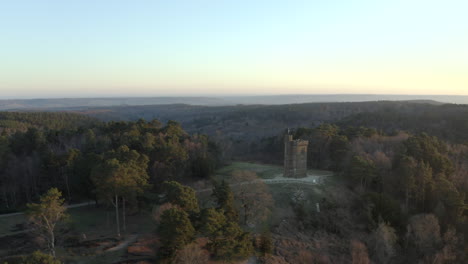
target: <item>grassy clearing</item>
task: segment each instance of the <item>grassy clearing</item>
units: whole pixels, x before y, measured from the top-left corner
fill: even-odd
[[[270,179],[274,177],[283,173],[283,168],[282,166],[262,164],[253,163],[245,162],[233,162],[233,163],[218,170],[216,174],[224,175],[225,176],[230,175],[233,171],[240,170],[246,170],[255,172],[260,177],[266,179]]]
[[[331,171],[315,170],[308,170],[308,176],[329,176],[320,181],[320,184],[314,185],[293,182],[289,183],[284,183],[268,184],[269,190],[274,200],[274,208],[272,208],[272,213],[268,220],[254,227],[243,227],[255,233],[261,232],[272,226],[277,225],[286,219],[296,216],[295,215],[291,206],[293,193],[299,190],[304,192],[306,201],[305,206],[306,211],[316,211],[316,202],[320,202],[322,198],[326,198],[331,186],[338,184],[337,179]],[[264,179],[270,179],[283,175],[283,167],[279,166],[244,162],[235,162],[218,170],[215,177],[221,179],[229,177],[232,172],[238,170],[254,171],[260,177]],[[202,205],[206,205],[213,206],[209,203],[211,192],[199,193],[199,198]]]
[[[5,217],[0,218],[0,236],[10,235],[15,233],[20,230],[16,227],[16,226],[20,224],[26,223],[26,217],[23,215],[17,215],[13,216]]]
[[[115,232],[115,215],[113,210],[104,208],[98,208],[93,205],[84,207],[68,209],[67,212],[70,216],[67,224],[73,231],[86,234],[88,233],[94,237],[99,237],[113,235]],[[142,232],[151,231],[154,227],[153,221],[149,212],[143,212],[138,214],[127,216],[127,232]],[[25,215],[16,215],[7,217],[0,218],[0,236],[12,235],[22,231],[17,225],[26,224],[27,220]]]
[[[316,186],[293,183],[289,184],[278,184],[268,185],[270,192],[272,195],[275,202],[275,207],[281,208],[285,208],[289,207],[292,200],[292,194],[297,191],[300,190],[304,192],[308,203],[314,203],[318,201],[324,197],[324,192],[320,188]]]
[[[232,172],[239,170],[245,170],[255,172],[260,178],[267,179],[271,179],[283,175],[283,168],[282,166],[266,164],[262,164],[246,162],[234,162],[216,171],[216,175],[224,177],[231,175]],[[319,176],[329,176],[333,174],[333,173],[329,171],[312,169],[308,169],[308,175]]]
[[[102,247],[63,247],[65,241],[72,239],[82,241],[85,235],[87,241],[93,241],[97,239],[105,241],[110,241],[107,247],[111,247],[114,242],[112,240],[115,236],[116,231],[114,211],[110,208],[98,208],[93,205],[89,206],[71,209],[67,210],[70,216],[68,222],[64,225],[69,231],[58,235],[59,241],[57,248],[57,255],[67,263],[114,263],[127,258],[126,253],[126,249],[110,252],[103,252],[106,246]],[[144,211],[137,214],[127,216],[127,231],[121,230],[123,240],[131,234],[138,233],[150,234],[154,232],[155,226],[150,212]],[[16,234],[14,227],[18,224],[25,223],[27,218],[23,215],[15,215],[15,216],[0,218],[1,236]],[[0,243],[0,257],[8,255],[8,251],[3,249]],[[12,237],[8,239],[24,239]]]
[[[333,173],[329,171],[309,169],[307,174],[317,176],[329,176],[324,179],[321,184],[315,185],[306,185],[299,183],[269,184],[268,186],[275,201],[275,207],[282,208],[286,208],[290,207],[291,196],[293,192],[299,189],[303,190],[306,194],[308,201],[315,206],[315,202],[318,202],[321,198],[325,197],[326,189],[331,186],[337,184],[337,176],[331,176]],[[216,173],[218,177],[223,178],[228,177],[233,172],[237,170],[244,170],[256,172],[258,176],[264,179],[270,179],[283,174],[283,167],[281,166],[243,162],[233,162],[233,163],[220,169]],[[199,196],[203,204],[204,199],[209,199],[210,193],[204,193]]]
[[[69,211],[71,221],[70,224],[72,228],[75,232],[83,233],[87,235],[88,239],[115,235],[116,229],[115,222],[116,222],[114,210],[102,208],[97,208],[93,205],[88,207],[76,208]],[[127,215],[127,228],[126,232],[121,231],[128,234],[133,233],[151,233],[154,229],[154,224],[150,212],[145,211],[134,215]],[[121,217],[120,219],[121,224],[123,223]]]

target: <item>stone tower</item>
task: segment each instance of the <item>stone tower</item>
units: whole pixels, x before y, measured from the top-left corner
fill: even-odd
[[[289,129],[288,132],[285,136],[284,139],[285,150],[284,148],[284,177],[296,178],[307,177],[307,152],[308,140],[299,140],[301,139],[293,140],[293,135],[289,135]]]

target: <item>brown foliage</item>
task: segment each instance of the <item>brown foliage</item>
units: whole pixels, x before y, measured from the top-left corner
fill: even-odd
[[[434,215],[430,214],[421,214],[412,216],[409,220],[409,223],[407,229],[407,237],[408,243],[414,244],[419,253],[423,254],[432,253],[436,248],[439,244],[441,240],[440,235],[440,229],[438,219]]]
[[[369,264],[370,262],[368,255],[368,252],[366,246],[361,242],[357,240],[352,240],[351,243],[350,247],[352,260],[352,264]]]
[[[209,253],[205,250],[204,250],[197,244],[190,244],[177,251],[174,258],[172,263],[175,264],[204,264],[208,262],[209,258]]]
[[[158,223],[160,222],[162,214],[167,210],[172,208],[176,206],[170,203],[165,203],[157,207],[154,207],[152,211],[152,216],[154,220]]]
[[[245,224],[256,224],[265,220],[270,214],[270,209],[273,205],[273,199],[266,184],[253,172],[247,171],[237,171],[233,173],[231,180],[231,186],[236,199],[239,203]]]
[[[390,262],[391,258],[396,254],[395,250],[395,246],[398,238],[395,231],[391,226],[384,223],[380,223],[377,228],[372,235],[371,244],[371,248],[373,253],[373,257],[379,261],[377,262],[384,264]]]

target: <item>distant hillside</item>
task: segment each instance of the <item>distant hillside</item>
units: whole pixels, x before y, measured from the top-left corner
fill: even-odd
[[[129,106],[92,107],[56,108],[46,110],[50,112],[66,112],[70,114],[57,113],[55,117],[32,110],[22,110],[32,112],[16,117],[17,113],[4,113],[0,118],[0,127],[15,127],[23,129],[30,126],[41,126],[34,120],[40,120],[48,127],[76,127],[95,118],[104,121],[133,121],[141,118],[148,120],[157,119],[163,122],[174,120],[182,124],[183,128],[191,133],[200,133],[221,136],[235,140],[250,141],[278,135],[286,128],[313,127],[323,123],[335,123],[343,127],[350,126],[363,126],[375,128],[390,133],[400,130],[423,132],[438,136],[455,143],[468,143],[468,105],[442,104],[432,101],[420,101],[389,101],[367,102],[327,103],[317,103],[274,105],[252,105],[206,106],[182,104]]]
[[[163,122],[170,120],[175,120],[181,123],[186,130],[192,133],[202,133],[212,135],[221,134],[233,139],[250,140],[277,135],[286,128],[305,127],[313,127],[325,122],[341,124],[343,126],[356,126],[361,125],[375,128],[391,133],[397,130],[406,130],[418,132],[426,132],[446,138],[454,142],[468,142],[468,105],[441,104],[414,102],[383,102],[339,103],[320,103],[277,105],[243,105],[210,107],[185,105],[181,104],[175,105],[127,106],[104,108],[75,109],[75,112],[85,114],[105,121],[134,120],[141,118],[148,120],[157,119]]]
[[[0,110],[16,110],[27,109],[31,110],[36,109],[36,110],[53,109],[62,109],[78,107],[103,107],[114,106],[137,105],[145,105],[178,104],[182,103],[186,104],[201,105],[224,105],[231,104],[219,98],[199,97],[151,97],[147,98],[68,98],[46,99],[22,99],[0,100]]]
[[[0,112],[0,133],[4,132],[11,133],[18,131],[25,131],[29,128],[40,128],[60,130],[61,129],[74,129],[82,127],[88,127],[93,126],[98,123],[98,120],[85,115],[65,112],[20,112]]]
[[[66,110],[70,108],[83,107],[99,107],[122,106],[154,105],[180,104],[210,106],[230,106],[239,104],[250,105],[269,105],[296,104],[320,102],[347,102],[386,101],[410,101],[436,104],[439,102],[445,103],[468,104],[468,96],[439,96],[407,95],[377,95],[352,94],[348,95],[291,95],[247,96],[229,96],[195,97],[133,97],[111,98],[67,98],[45,99],[22,99],[0,100],[0,110],[11,110],[34,109],[38,110],[53,109],[61,109]]]

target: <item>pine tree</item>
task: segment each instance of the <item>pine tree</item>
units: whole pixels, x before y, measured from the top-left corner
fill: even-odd
[[[214,197],[217,204],[217,208],[223,210],[227,218],[233,220],[231,221],[236,221],[239,219],[239,215],[235,207],[234,200],[234,195],[228,184],[223,180],[220,184],[215,182],[212,195]]]
[[[245,258],[251,255],[253,251],[253,246],[249,232],[244,232],[240,227],[237,222],[229,221],[222,210],[216,210],[211,208],[203,211],[202,214],[202,223],[204,223],[201,229],[209,238],[209,242],[207,246],[209,250],[216,258],[229,261],[232,260]]]
[[[163,183],[163,189],[165,190],[167,202],[178,206],[190,214],[197,213],[199,212],[198,200],[196,196],[195,190],[187,186],[182,185],[175,181],[169,181]]]
[[[116,151],[110,151],[104,155],[104,160],[97,166],[93,169],[91,177],[96,189],[98,196],[104,198],[112,203],[115,209],[116,214],[117,232],[117,236],[120,236],[119,205],[119,201],[123,198],[123,203],[124,207],[123,214],[125,217],[125,198],[132,198],[136,195],[141,194],[148,186],[148,175],[146,171],[148,162],[148,158],[144,155],[142,155],[135,151],[130,149],[126,146],[122,146]],[[125,220],[124,222],[124,229],[125,227]]]
[[[160,223],[159,228],[159,234],[161,238],[162,247],[160,252],[164,256],[172,256],[176,250],[181,249],[186,245],[193,241],[195,234],[195,230],[192,225],[189,219],[189,215],[183,210],[176,207],[173,207],[163,212]]]

